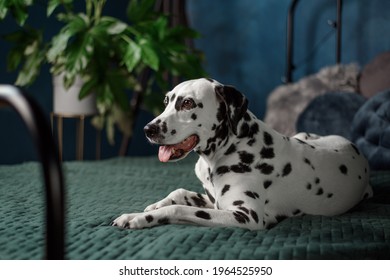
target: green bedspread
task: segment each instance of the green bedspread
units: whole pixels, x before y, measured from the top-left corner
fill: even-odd
[[[66,220],[66,258],[71,259],[365,259],[390,258],[390,187],[387,173],[379,174],[372,177],[372,181],[376,194],[374,198],[363,203],[348,213],[337,217],[305,216],[287,219],[270,230],[252,231],[234,228],[211,228],[183,225],[168,225],[142,230],[127,230],[109,226],[110,222],[122,213],[143,211],[146,206],[164,197],[171,191],[180,187],[202,191],[193,171],[195,156],[180,162],[163,164],[158,162],[156,158],[116,158],[107,160],[90,162],[69,162],[64,164],[67,191],[66,200],[67,207]],[[0,166],[0,259],[39,259],[43,257],[44,249],[44,195],[39,163],[24,163],[26,164]]]

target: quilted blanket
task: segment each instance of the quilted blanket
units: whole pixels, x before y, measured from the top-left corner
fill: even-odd
[[[183,225],[168,225],[142,230],[127,230],[109,226],[110,222],[121,213],[142,211],[146,206],[165,196],[171,191],[181,187],[201,192],[201,188],[193,172],[194,156],[178,163],[162,164],[155,158],[117,158],[100,161],[69,162],[64,164],[66,191],[66,258],[71,259],[390,259],[390,174],[385,172],[373,175],[371,180],[375,191],[375,196],[344,215],[335,217],[305,216],[286,219],[270,230],[252,231],[235,228],[211,228]],[[44,257],[44,197],[40,167],[38,163],[31,162],[17,165],[0,165],[0,259],[39,259]]]

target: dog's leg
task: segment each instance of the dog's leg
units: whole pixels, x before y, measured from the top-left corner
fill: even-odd
[[[254,230],[264,229],[262,217],[254,216],[253,212],[249,211],[233,210],[206,209],[183,205],[171,205],[144,213],[124,214],[116,219],[112,224],[114,226],[133,229],[139,229],[164,224],[189,224],[213,227],[239,227]]]
[[[205,195],[180,188],[172,192],[165,198],[155,203],[148,206],[144,211],[147,212],[154,210],[171,205],[181,205],[194,206],[202,208],[214,208],[213,203],[209,199],[207,195]]]

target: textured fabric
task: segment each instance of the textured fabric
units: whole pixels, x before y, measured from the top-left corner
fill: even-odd
[[[351,124],[356,113],[366,100],[364,97],[356,93],[327,93],[314,99],[313,99],[298,118],[297,123],[297,132],[306,132],[313,133],[324,136],[329,135],[339,135],[351,140],[350,130]]]
[[[366,157],[368,159],[371,169],[376,170],[390,170],[390,89],[369,99],[357,112],[353,120],[351,128],[351,135],[352,139]]]
[[[287,219],[269,230],[253,231],[235,228],[211,228],[183,225],[168,225],[142,230],[127,230],[109,226],[110,222],[122,213],[142,211],[147,205],[160,199],[176,188],[182,187],[200,192],[201,188],[193,172],[195,157],[190,157],[180,162],[163,164],[154,158],[121,158],[92,162],[71,162],[64,165],[67,189],[67,226],[66,249],[68,259],[365,259],[390,258],[390,187],[389,176],[381,173],[378,188],[374,188],[380,195],[360,205],[345,215],[334,217],[306,216]],[[0,166],[0,259],[38,259],[43,257],[44,245],[44,211],[43,188],[39,165],[35,162],[10,166]]]

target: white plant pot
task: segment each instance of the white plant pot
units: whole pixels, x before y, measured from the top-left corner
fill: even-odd
[[[83,84],[81,77],[76,77],[74,84],[67,90],[64,88],[63,81],[63,75],[59,75],[57,76],[53,76],[53,111],[55,114],[66,115],[93,115],[97,113],[96,100],[96,95],[92,93],[86,97],[79,101],[79,94]]]

